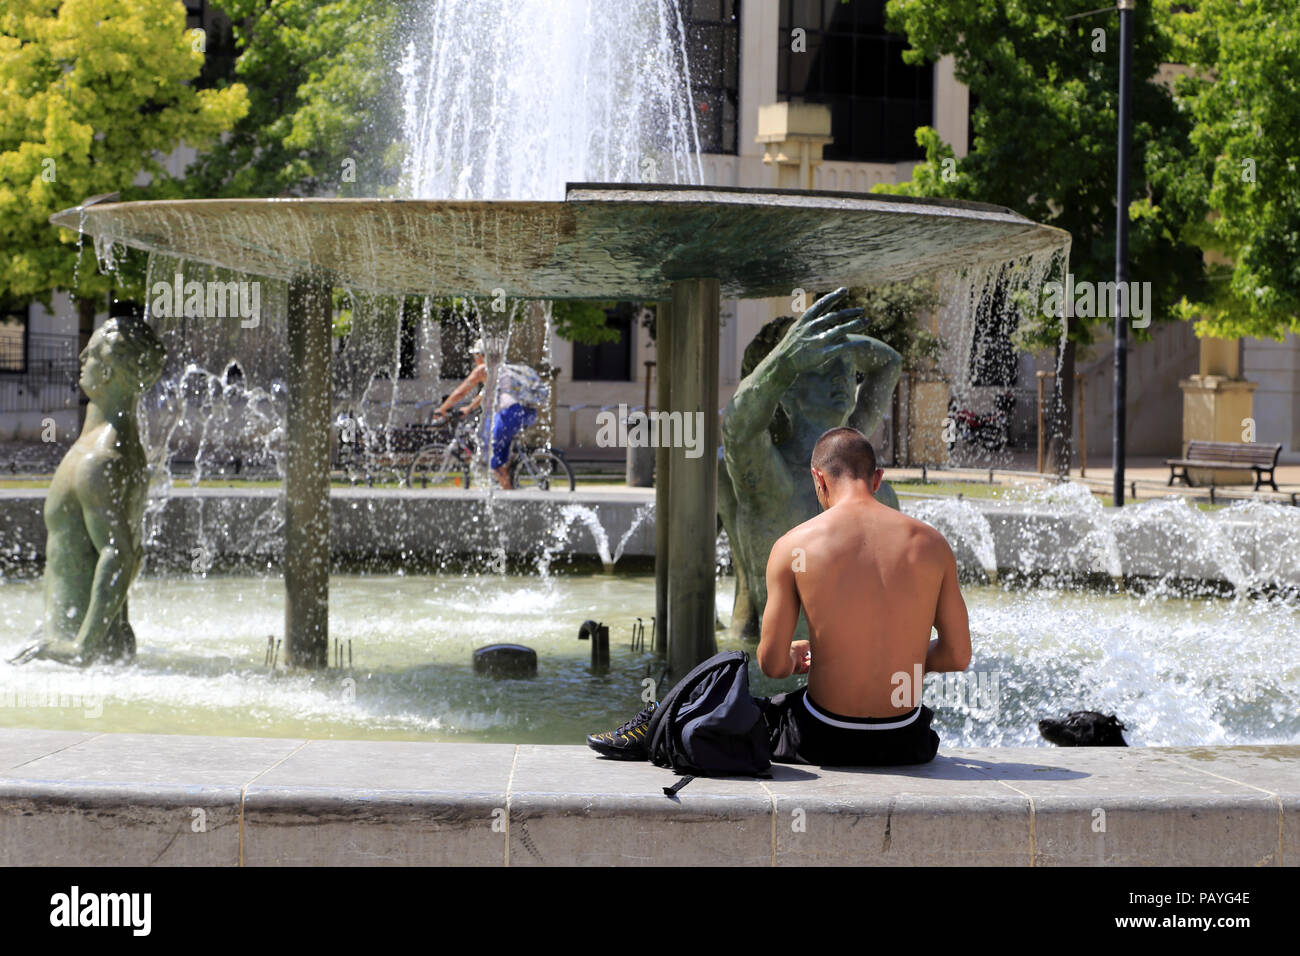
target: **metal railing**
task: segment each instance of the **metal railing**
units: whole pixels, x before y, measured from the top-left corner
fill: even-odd
[[[22,343],[12,340],[0,341],[0,414],[16,412],[51,411],[75,407],[78,403],[79,353],[78,336],[46,333],[28,333],[24,351]]]

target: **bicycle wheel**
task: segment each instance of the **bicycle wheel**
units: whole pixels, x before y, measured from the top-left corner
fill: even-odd
[[[436,443],[421,447],[413,456],[406,472],[406,483],[408,487],[426,487],[431,484],[438,485],[451,477],[460,476],[463,487],[469,487],[469,464],[460,456],[456,444]]]
[[[513,483],[516,488],[546,491],[575,491],[575,481],[571,468],[563,458],[549,451],[538,450],[522,453],[513,467],[512,474]]]

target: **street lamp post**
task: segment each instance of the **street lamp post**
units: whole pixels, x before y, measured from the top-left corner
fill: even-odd
[[[1117,5],[1120,15],[1120,60],[1119,69],[1116,213],[1115,280],[1118,288],[1126,288],[1128,277],[1128,234],[1129,156],[1131,145],[1131,118],[1133,17],[1136,0],[1119,0]],[[1127,361],[1127,317],[1117,314],[1113,316],[1114,334],[1113,452],[1113,503],[1117,508],[1124,505]]]

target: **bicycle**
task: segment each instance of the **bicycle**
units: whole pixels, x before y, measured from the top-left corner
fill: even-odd
[[[479,443],[475,425],[463,422],[452,427],[444,439],[427,444],[416,451],[407,469],[406,487],[426,487],[430,484],[440,484],[450,477],[459,478],[462,487],[469,488],[471,481],[471,466]],[[516,489],[530,489],[542,491],[575,491],[576,483],[572,470],[561,454],[544,447],[531,445],[517,435],[511,442],[510,453],[512,486]]]
[[[390,481],[403,482],[408,474],[410,461],[418,450],[439,439],[442,429],[426,424],[410,424],[389,428],[382,426],[367,426],[355,416],[344,414],[335,419],[338,437],[334,467],[341,470],[346,480],[353,485],[362,482],[369,486]]]

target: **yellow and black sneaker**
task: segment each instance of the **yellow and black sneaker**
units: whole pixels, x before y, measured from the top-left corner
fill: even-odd
[[[649,737],[648,728],[652,714],[658,706],[658,702],[651,702],[628,721],[612,731],[587,735],[586,741],[588,746],[603,756],[626,760],[644,760],[649,758]]]

